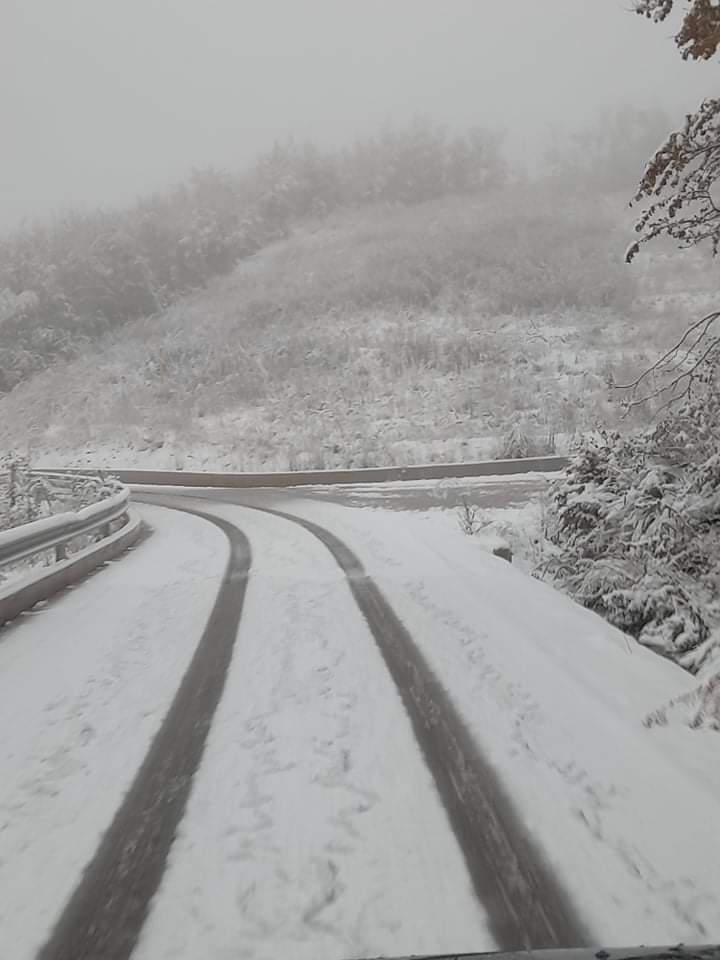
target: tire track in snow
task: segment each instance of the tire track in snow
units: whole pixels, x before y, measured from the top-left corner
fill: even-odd
[[[319,525],[283,511],[241,502],[242,506],[269,513],[305,528],[324,544],[344,572],[356,602],[371,631],[403,701],[421,752],[433,777],[469,871],[476,894],[488,913],[494,937],[500,949],[583,946],[590,940],[570,902],[522,824],[489,764],[485,761],[451,701],[374,581],[367,575],[358,558],[343,542]],[[127,960],[146,914],[150,897],[159,884],[172,839],[170,835],[152,890],[136,902],[135,915],[140,919],[127,937],[115,930],[114,936],[130,945],[122,952],[104,952],[110,960]],[[148,501],[198,514],[239,534],[236,527],[182,504],[179,497],[173,499],[150,496]],[[96,955],[75,951],[43,954],[41,960],[77,960]],[[326,904],[312,904],[308,921],[313,924]],[[189,791],[189,777],[182,807]]]
[[[476,893],[490,919],[492,932],[500,949],[589,946],[591,938],[573,906],[570,896],[561,886],[523,824],[490,764],[486,761],[452,701],[379,588],[364,569],[358,557],[339,538],[312,521],[268,507],[262,507],[238,500],[239,505],[271,514],[297,524],[316,536],[326,547],[346,575],[352,594],[372,633],[405,706],[420,750],[432,775],[463,855]]]
[[[157,498],[154,503],[194,514],[218,526],[229,538],[230,554],[218,596],[198,646],[169,709],[134,780],[94,856],[37,958],[42,960],[128,960],[136,944],[152,898],[159,885],[178,824],[184,813],[194,774],[200,762],[213,715],[221,697],[239,625],[251,561],[250,545],[243,533],[231,523],[200,510]]]

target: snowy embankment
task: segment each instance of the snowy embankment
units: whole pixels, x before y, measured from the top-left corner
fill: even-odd
[[[348,543],[377,582],[465,716],[466,721],[512,795],[522,815],[601,943],[611,944],[710,942],[720,937],[720,769],[718,735],[710,730],[643,726],[646,715],[672,698],[689,693],[696,685],[695,678],[632,641],[587,610],[486,552],[439,511],[424,515],[344,507],[299,497],[284,500],[282,508],[325,525]]]
[[[224,535],[210,524],[190,516],[142,506],[138,510],[155,531],[147,541],[106,570],[0,631],[0,765],[2,776],[0,812],[0,956],[29,960],[44,940],[114,814],[166,712],[205,625],[223,573],[228,551]]]
[[[418,750],[401,701],[340,569],[317,539],[289,522],[246,509],[204,502],[203,507],[238,524],[250,539],[253,559],[239,634],[227,683],[166,872],[134,956],[138,960],[244,957],[262,960],[288,955],[298,960],[334,960],[341,956],[366,956],[492,949],[494,943],[430,775]]]

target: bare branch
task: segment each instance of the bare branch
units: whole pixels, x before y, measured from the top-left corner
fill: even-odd
[[[699,373],[710,360],[714,350],[718,350],[718,357],[712,358],[716,363],[720,356],[720,337],[713,339],[702,354],[693,364],[691,368],[680,374],[668,383],[662,385],[644,396],[623,402],[627,410],[641,405],[652,399],[656,399],[673,390],[683,385],[679,393],[672,393],[671,397],[663,403],[657,412],[664,410],[681,400],[689,397],[700,376]],[[657,367],[653,365],[638,378],[638,384]]]
[[[720,311],[716,311],[702,318],[691,325],[682,336],[679,341],[634,380],[627,384],[614,386],[618,390],[631,390],[637,388],[643,380],[653,373],[658,371],[663,365],[674,357],[691,334],[700,327],[704,327],[703,331],[696,341],[694,346],[698,345],[700,341],[714,321],[720,317]]]

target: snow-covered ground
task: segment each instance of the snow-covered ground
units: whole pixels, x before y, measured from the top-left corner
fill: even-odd
[[[472,891],[463,860],[415,743],[403,707],[338,567],[318,540],[287,521],[226,503],[205,501],[205,508],[237,523],[252,540],[253,564],[231,670],[169,863],[136,952],[135,958],[311,958],[491,949],[495,944]],[[694,678],[609,627],[604,621],[484,550],[481,539],[463,535],[447,497],[429,510],[412,512],[330,503],[321,490],[230,493],[307,517],[331,529],[357,553],[447,689],[596,938],[606,945],[720,940],[720,766],[717,733],[674,725],[648,728],[642,722],[651,711],[696,687]],[[110,820],[163,716],[206,621],[228,553],[223,535],[208,523],[180,513],[142,506],[157,534],[114,566],[0,633],[0,763],[3,773],[0,807],[0,955],[29,960],[49,929]],[[508,486],[509,509],[483,508],[483,519],[525,529],[537,520],[537,504],[521,506]]]
[[[211,524],[187,515],[144,506],[139,510],[154,529],[153,535],[125,556],[52,601],[37,608],[0,630],[0,958],[30,960],[48,933],[115,812],[165,714],[204,627],[216,595],[228,554],[225,536]]]
[[[246,957],[261,960],[291,955],[295,960],[491,949],[494,944],[430,775],[415,744],[410,724],[375,643],[353,600],[344,576],[323,546],[307,532],[286,521],[237,507],[213,505],[212,510],[239,524],[252,542],[253,564],[230,675],[167,870],[135,955],[136,960]]]
[[[524,507],[529,503],[535,503],[558,474],[553,472],[528,472],[517,474],[459,478],[449,477],[438,480],[412,480],[334,485],[315,485],[301,489],[304,496],[324,499],[352,506],[366,506],[405,510],[426,510],[434,508],[450,509],[468,503],[483,508],[492,508],[514,506]]]
[[[293,491],[304,498],[325,500],[347,506],[409,512],[444,526],[444,535],[462,530],[469,523],[472,528],[474,543],[488,551],[501,544],[509,545],[513,552],[515,565],[526,571],[532,570],[539,557],[543,510],[543,497],[557,474],[537,472],[515,475],[337,485],[317,485]]]
[[[720,754],[716,732],[678,727],[644,727],[643,720],[656,706],[695,687],[695,678],[626,638],[593,614],[484,551],[474,539],[462,535],[449,516],[438,511],[426,515],[344,507],[299,497],[285,500],[281,507],[328,526],[357,552],[453,697],[514,799],[528,825],[577,902],[600,943],[612,944],[709,942],[720,938]]]

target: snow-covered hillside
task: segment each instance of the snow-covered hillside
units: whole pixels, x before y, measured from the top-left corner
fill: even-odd
[[[178,303],[83,347],[82,355],[56,362],[0,397],[0,447],[32,452],[36,463],[191,469],[283,469],[363,466],[482,459],[494,456],[517,418],[539,451],[562,450],[572,436],[601,423],[616,425],[622,413],[608,385],[635,377],[709,302],[715,291],[712,267],[688,253],[672,265],[647,258],[629,268],[619,262],[624,241],[625,197],[614,197],[607,208],[589,199],[572,201],[535,189],[519,196],[515,190],[492,198],[446,198],[413,207],[337,211],[325,221],[306,224]],[[632,415],[632,424],[647,422],[647,411]],[[578,253],[577,231],[583,231],[584,256]]]

